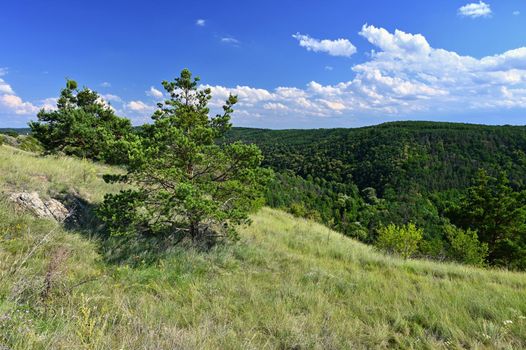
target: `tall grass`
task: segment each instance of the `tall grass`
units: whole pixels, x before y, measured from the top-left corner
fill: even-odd
[[[130,265],[110,263],[99,254],[100,242],[63,229],[50,221],[40,220],[13,210],[5,201],[0,201],[0,344],[13,349],[266,349],[465,348],[492,349],[526,349],[526,274],[478,269],[452,264],[440,264],[428,261],[402,260],[381,254],[370,247],[356,242],[313,222],[294,218],[282,212],[265,208],[253,217],[252,225],[240,229],[241,240],[234,244],[219,246],[206,253],[176,246],[152,264],[147,262]],[[85,184],[81,183],[83,169],[93,167],[99,173],[110,169],[65,158],[42,158],[0,147],[0,173],[7,170],[2,161],[8,153],[16,169],[5,184],[46,191],[65,185],[85,194],[97,202],[108,188],[96,175]],[[62,167],[70,167],[68,172],[61,171]],[[44,299],[42,290],[48,291]]]
[[[118,190],[118,185],[109,185],[102,181],[102,175],[106,173],[119,173],[120,169],[99,164],[95,164],[91,161],[75,159],[67,157],[50,156],[44,157],[6,145],[0,145],[0,192],[37,191],[43,196],[55,195],[60,193],[75,192],[88,201],[100,201],[105,193]]]

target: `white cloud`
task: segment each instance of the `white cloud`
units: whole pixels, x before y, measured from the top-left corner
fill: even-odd
[[[412,35],[399,30],[395,30],[394,34],[389,33],[385,28],[379,28],[369,25],[364,25],[359,34],[367,39],[372,44],[381,49],[383,52],[403,57],[427,55],[431,50],[431,48],[424,36],[420,34]]]
[[[24,100],[16,94],[14,90],[9,83],[2,78],[0,78],[0,115],[7,115],[9,116],[14,114],[19,115],[27,115],[36,114],[42,106],[39,107],[30,102]],[[0,77],[7,75],[9,69],[5,68],[0,68]]]
[[[106,88],[111,87],[111,83],[104,81],[106,82],[102,82],[100,85],[101,87]]]
[[[151,86],[149,90],[147,92],[146,90],[146,95],[147,95],[154,98],[158,99],[162,99],[164,95],[163,94],[161,91],[152,86]]]
[[[332,56],[350,57],[357,52],[356,48],[349,40],[341,38],[340,39],[332,40],[327,39],[321,40],[313,38],[308,35],[304,35],[298,33],[291,36],[298,40],[300,46],[305,48],[309,51],[318,52],[324,52]]]
[[[14,94],[14,92],[11,86],[7,83],[1,78],[0,79],[0,94]]]
[[[19,96],[11,94],[6,94],[1,96],[0,97],[0,103],[16,114],[21,115],[36,114],[40,109],[29,102],[24,102]]]
[[[202,27],[206,25],[206,20],[204,19],[197,19],[195,23],[198,26]]]
[[[492,13],[490,6],[490,5],[482,1],[479,1],[479,3],[470,3],[463,6],[459,8],[458,13],[461,16],[474,18],[483,17],[489,17]]]
[[[236,122],[274,116],[284,119],[297,120],[310,117],[344,117],[348,118],[399,117],[408,118],[416,116],[441,115],[445,116],[457,113],[493,112],[508,109],[526,109],[526,47],[510,50],[500,54],[478,58],[461,55],[455,52],[432,47],[423,35],[407,33],[400,30],[391,31],[365,24],[359,34],[376,47],[367,60],[352,67],[354,75],[351,79],[332,85],[325,85],[312,81],[302,88],[292,87],[278,87],[270,90],[244,86],[230,88],[222,86],[210,86],[213,94],[212,107],[219,108],[230,93],[238,95],[239,100],[234,117]]]
[[[45,109],[46,110],[53,110],[57,109],[57,106],[58,98],[53,97],[51,98],[47,98],[41,101],[41,108]]]
[[[515,16],[516,16],[520,15],[520,11],[516,10],[511,13]]]
[[[150,113],[154,111],[156,107],[147,104],[142,101],[138,100],[137,100],[127,103],[126,106],[127,108],[135,112],[146,113]]]
[[[236,46],[240,44],[240,41],[230,36],[226,37],[223,37],[220,39],[221,43],[228,44]]]
[[[270,103],[265,103],[263,106],[263,108],[267,110],[282,111],[287,111],[288,109],[289,108],[285,105],[281,103],[269,102]]]
[[[333,69],[333,67],[328,65],[323,68],[328,71],[332,71]]]
[[[122,98],[116,95],[108,93],[109,94],[101,94],[100,97],[101,97],[105,100],[109,102],[121,102],[123,101]]]

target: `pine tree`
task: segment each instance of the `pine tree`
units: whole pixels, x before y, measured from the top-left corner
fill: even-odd
[[[68,80],[65,87],[61,92],[57,105],[57,109],[49,111],[43,109],[37,114],[38,121],[29,122],[32,134],[43,146],[48,153],[55,153],[60,152],[70,155],[97,160],[105,160],[111,162],[118,161],[113,153],[115,143],[122,139],[132,132],[130,120],[116,116],[112,108],[104,103],[97,93],[87,88],[79,90],[75,81]]]
[[[221,236],[235,236],[235,225],[247,222],[250,210],[261,203],[265,183],[271,173],[259,167],[263,158],[258,147],[237,142],[228,144],[220,142],[221,138],[231,127],[230,119],[237,98],[230,95],[223,108],[223,113],[209,119],[208,103],[212,97],[210,89],[198,89],[199,78],[192,78],[191,72],[185,69],[175,81],[162,83],[169,97],[166,101],[158,104],[158,109],[152,117],[154,124],[143,127],[142,136],[129,144],[130,160],[126,176],[107,176],[108,181],[119,181],[131,184],[136,189],[124,191],[116,195],[107,195],[99,211],[113,233],[145,233],[174,235],[178,237],[190,237],[197,243]]]

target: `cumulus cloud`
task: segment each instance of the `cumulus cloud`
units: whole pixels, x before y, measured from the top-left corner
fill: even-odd
[[[357,50],[355,46],[348,40],[342,38],[334,40],[325,39],[321,40],[313,38],[308,35],[298,33],[291,36],[298,40],[300,46],[303,47],[309,51],[318,52],[323,52],[333,56],[351,57]]]
[[[364,25],[359,34],[375,47],[368,60],[352,67],[354,75],[351,79],[327,86],[313,81],[302,88],[292,87],[278,87],[270,90],[246,86],[229,87],[219,86],[210,86],[214,97],[212,101],[213,108],[219,108],[230,93],[239,96],[239,103],[234,115],[238,122],[251,117],[258,118],[262,116],[285,118],[322,117],[344,117],[349,118],[375,116],[409,117],[441,114],[445,116],[454,113],[501,111],[505,109],[526,109],[526,47],[518,48],[495,55],[478,58],[462,55],[455,52],[433,47],[423,35],[407,33],[400,30],[391,31],[370,25]]]
[[[153,110],[155,108],[154,107],[147,104],[142,101],[138,100],[137,100],[129,102],[126,106],[130,109],[130,110],[138,112],[148,112]]]
[[[263,106],[264,109],[269,110],[277,110],[284,111],[288,110],[288,107],[285,105],[281,103],[273,102],[268,102],[270,103],[265,103]]]
[[[470,3],[463,6],[459,8],[458,13],[461,16],[474,18],[483,17],[489,17],[492,13],[490,6],[490,5],[482,1],[479,1],[479,3]]]
[[[127,103],[124,105],[126,112],[130,112],[131,113],[130,118],[135,119],[139,117],[143,117],[150,116],[155,110],[155,106],[150,105],[144,102],[139,100],[134,100],[136,101],[131,101]]]
[[[104,88],[108,88],[111,87],[111,83],[104,81],[106,82],[103,82],[99,85]]]
[[[43,103],[38,106],[30,102],[24,100],[16,94],[14,90],[10,84],[6,82],[3,78],[0,78],[0,115],[33,115],[37,113],[42,107],[46,107],[45,103]],[[7,68],[0,68],[0,77],[7,75],[8,71]]]
[[[197,19],[195,23],[197,26],[204,27],[206,24],[206,20],[204,19]]]
[[[10,85],[7,83],[1,78],[0,79],[0,94],[14,94],[14,92]]]
[[[54,97],[31,101],[27,101],[15,92],[13,88],[3,77],[7,75],[8,70],[4,68],[0,68],[0,126],[10,127],[17,126],[24,126],[30,118],[34,118],[41,109],[50,110],[56,110],[58,98]],[[118,114],[131,118],[137,124],[141,124],[149,121],[149,117],[155,109],[155,106],[151,105],[139,100],[131,101],[126,101],[118,95],[109,93],[100,95],[99,102],[110,108]]]
[[[152,86],[151,86],[149,90],[146,91],[146,95],[147,95],[154,98],[158,99],[162,99],[164,95],[163,94],[161,91]]]
[[[24,102],[19,96],[11,94],[6,94],[1,96],[0,97],[0,103],[16,114],[21,115],[34,114],[38,112],[39,108],[35,106],[29,102]]]

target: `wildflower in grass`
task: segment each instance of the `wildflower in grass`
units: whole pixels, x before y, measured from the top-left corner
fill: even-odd
[[[513,324],[513,321],[511,320],[505,320],[503,321],[504,325],[508,325]]]

